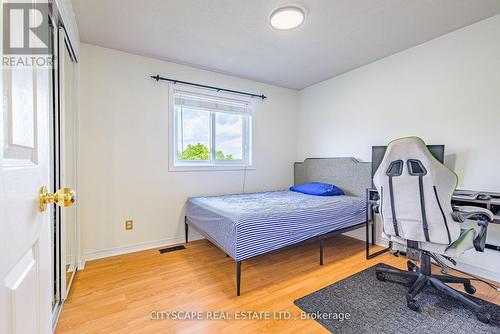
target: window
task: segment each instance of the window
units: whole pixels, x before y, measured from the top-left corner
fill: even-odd
[[[182,89],[171,89],[170,125],[171,123],[170,164],[170,170],[225,169],[237,169],[251,167],[252,163],[251,145],[253,104],[251,99],[235,97],[224,94],[197,89],[183,87]]]

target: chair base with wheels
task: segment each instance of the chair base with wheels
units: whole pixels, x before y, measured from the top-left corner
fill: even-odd
[[[444,294],[462,302],[472,308],[475,312],[477,317],[482,323],[490,323],[491,316],[484,307],[471,300],[458,291],[445,284],[446,283],[454,283],[463,284],[465,291],[471,295],[476,292],[476,288],[471,284],[470,279],[448,275],[440,275],[431,273],[431,263],[430,259],[434,255],[426,251],[421,251],[420,258],[421,268],[408,260],[408,271],[377,266],[376,269],[376,276],[378,280],[385,281],[388,276],[392,275],[409,279],[413,282],[406,294],[407,307],[414,311],[419,311],[419,305],[415,297],[427,286],[431,286]]]

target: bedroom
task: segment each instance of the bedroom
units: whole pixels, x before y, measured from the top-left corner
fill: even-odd
[[[498,332],[500,295],[500,227],[500,187],[498,135],[500,120],[500,1],[413,1],[391,0],[361,1],[180,1],[56,0],[36,3],[47,27],[47,55],[58,61],[53,66],[28,66],[5,62],[22,54],[45,55],[34,48],[17,54],[12,46],[15,14],[34,5],[28,0],[19,8],[3,1],[3,36],[3,90],[1,181],[1,333],[196,332],[408,332],[408,318],[413,329],[434,323],[428,332],[458,331],[456,318],[463,331]],[[409,258],[422,272],[426,259],[413,259],[407,243],[393,242],[386,252],[395,214],[390,210],[409,195],[394,176],[395,202],[379,196],[391,176],[378,174],[404,137],[415,136],[434,146],[428,151],[412,148],[431,176],[447,167],[458,173],[458,191],[435,179],[442,207],[472,206],[494,215],[487,225],[487,235],[450,262],[448,253],[434,252],[452,275],[472,278],[476,298],[489,303],[486,311],[437,293],[430,285],[408,302],[405,287],[389,281],[377,281],[376,266],[381,263],[406,270]],[[442,226],[441,210],[432,201],[424,215],[432,233],[435,215]],[[319,181],[327,185],[306,185],[305,192],[330,190],[330,196],[318,196],[288,190],[293,186]],[[45,212],[37,212],[41,185],[51,194],[62,188],[73,188],[54,197],[44,193]],[[421,204],[434,198],[433,188],[423,201],[418,195],[412,199],[421,219]],[[490,214],[474,215],[471,227]],[[440,263],[433,258],[432,271],[439,275]],[[405,162],[401,168],[404,177],[411,167]],[[466,283],[449,285],[464,292]],[[25,33],[35,26],[23,21]],[[367,260],[366,246],[370,254],[385,251]],[[367,187],[374,200],[366,202]],[[410,309],[417,300],[419,311]]]

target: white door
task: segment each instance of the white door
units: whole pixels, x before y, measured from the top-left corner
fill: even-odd
[[[2,68],[0,80],[0,89],[2,96],[0,119],[0,333],[48,333],[52,332],[51,313],[52,290],[51,273],[51,242],[48,210],[39,212],[39,190],[41,186],[49,186],[49,115],[52,105],[52,93],[51,70],[46,68],[13,68]],[[60,196],[47,198],[53,201],[69,200]],[[0,49],[3,44],[0,38]]]
[[[2,84],[3,100],[0,127],[0,237],[0,333],[49,333],[51,329],[50,240],[48,215],[38,211],[38,191],[40,186],[49,184],[48,161],[48,119],[50,103],[50,72],[46,69],[13,69],[2,69]]]

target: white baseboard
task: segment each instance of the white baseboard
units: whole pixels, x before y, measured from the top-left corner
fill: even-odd
[[[498,283],[500,283],[500,277],[499,273],[485,268],[473,265],[467,263],[459,262],[459,260],[457,260],[457,264],[456,266],[452,266],[450,267],[455,268],[463,272],[476,276],[492,281]]]
[[[358,229],[348,232],[342,234],[358,240],[365,242],[366,238],[365,233],[365,227],[360,227],[362,228]],[[388,247],[388,242],[382,238],[381,237],[380,235],[377,235],[375,239],[376,243],[376,245],[383,247]]]
[[[86,261],[94,260],[108,257],[130,253],[145,250],[186,242],[184,236],[177,237],[146,242],[131,245],[123,246],[100,250],[88,252],[84,252],[84,260],[79,263],[84,265]],[[190,241],[198,240],[203,238],[203,236],[196,234],[190,235],[189,238]],[[79,266],[79,270],[82,270],[81,266]]]

